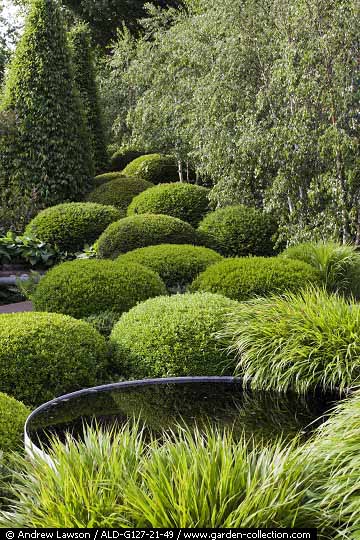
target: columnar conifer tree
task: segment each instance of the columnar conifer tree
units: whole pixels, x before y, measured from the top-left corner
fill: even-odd
[[[95,73],[93,57],[90,39],[90,33],[88,27],[84,24],[79,24],[71,30],[69,36],[72,49],[72,53],[75,81],[81,97],[91,138],[95,167],[98,173],[106,167],[108,160],[106,148],[105,135],[102,120],[95,77]]]
[[[16,214],[17,208],[22,207],[21,221],[27,221],[37,209],[65,201],[79,199],[88,188],[94,173],[90,142],[80,98],[74,82],[70,51],[59,10],[54,0],[33,0],[22,37],[15,52],[8,75],[1,109],[5,112],[13,112],[15,116],[15,134],[0,138],[1,169],[0,174],[0,183],[1,205]]]

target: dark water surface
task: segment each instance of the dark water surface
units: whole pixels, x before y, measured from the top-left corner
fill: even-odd
[[[96,424],[104,428],[112,428],[137,418],[150,431],[157,435],[174,428],[177,424],[202,427],[210,424],[220,429],[231,428],[238,439],[244,432],[246,437],[271,441],[281,437],[288,440],[299,434],[304,440],[327,418],[327,414],[334,406],[337,396],[333,395],[314,394],[303,396],[291,393],[281,394],[274,392],[249,391],[244,389],[240,382],[229,378],[226,382],[219,378],[215,381],[184,380],[175,382],[160,382],[148,381],[144,384],[125,385],[121,383],[63,397],[53,401],[33,413],[27,423],[27,432],[33,443],[47,445],[50,436],[56,436],[63,440],[67,432],[80,439],[84,425]]]

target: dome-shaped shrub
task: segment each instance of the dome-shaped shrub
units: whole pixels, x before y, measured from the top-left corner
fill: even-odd
[[[118,371],[136,377],[192,376],[201,375],[221,375],[224,371],[229,373],[230,358],[224,350],[226,343],[218,341],[213,335],[225,325],[227,314],[237,308],[238,303],[218,295],[200,293],[192,295],[188,294],[152,299],[140,304],[122,316],[112,331],[111,340],[115,347],[115,360]]]
[[[102,381],[103,373],[107,360],[107,346],[104,338],[89,324],[63,315],[48,313],[29,312],[25,313],[4,314],[0,315],[0,391],[7,393],[29,405],[38,405],[64,393],[95,385]]]
[[[197,275],[202,272],[209,266],[222,260],[221,255],[208,248],[190,245],[164,244],[154,246],[150,246],[134,250],[120,256],[117,260],[121,263],[135,262],[143,265],[157,272],[170,290],[175,289],[182,289],[194,280]]]
[[[166,184],[158,185],[147,190],[134,198],[131,203],[128,209],[128,215],[149,213],[158,214],[164,214],[179,218],[189,223],[194,226],[196,226],[209,209],[209,203],[208,196],[209,190],[206,188],[186,183],[177,182]]]
[[[197,233],[188,223],[184,222],[179,219],[164,215],[146,214],[124,218],[110,225],[103,233],[100,237],[97,243],[97,251],[100,258],[115,258],[119,255],[140,247],[167,243],[176,244],[195,244],[199,243]]]
[[[135,159],[144,155],[144,153],[139,151],[125,148],[121,148],[116,150],[112,154],[110,161],[110,171],[121,171],[130,163]]]
[[[211,266],[196,278],[190,287],[190,291],[204,291],[222,294],[227,297],[242,301],[255,296],[265,296],[273,292],[296,291],[310,282],[319,283],[319,276],[316,270],[306,263],[292,260],[283,260],[278,258],[251,257],[245,258],[229,259]]]
[[[208,214],[199,225],[199,231],[205,233],[213,238],[217,249],[222,255],[230,257],[251,255],[264,256],[269,256],[274,255],[274,244],[271,238],[276,231],[276,225],[272,217],[257,209],[244,206],[245,205],[238,205],[219,209]]]
[[[347,296],[353,295],[356,299],[360,298],[360,254],[354,245],[343,245],[339,243],[328,241],[329,242],[308,243],[304,243],[287,248],[279,257],[303,261],[309,264],[317,270],[326,288],[330,292],[339,292]]]
[[[35,308],[40,311],[58,312],[80,318],[110,310],[119,314],[128,310],[139,302],[158,295],[167,294],[166,288],[163,282],[157,274],[151,270],[138,264],[130,263],[125,265],[116,264],[111,261],[102,261],[92,259],[66,262],[50,270],[41,280],[32,298]]]
[[[105,173],[95,176],[93,182],[93,187],[95,188],[113,180],[119,179],[120,178],[124,175],[120,172],[107,172],[109,173]]]
[[[174,159],[169,156],[165,156],[158,154],[150,154],[148,155],[144,155],[135,159],[124,168],[123,173],[126,176],[138,176],[155,184],[171,182],[175,182],[179,180],[178,169]]]
[[[117,220],[121,217],[119,210],[111,206],[106,206],[94,203],[64,203],[41,211],[27,226],[25,233],[33,235],[44,241],[57,246],[64,251],[75,252],[83,249],[85,244],[92,244],[107,227],[111,223]]]
[[[7,452],[15,450],[17,447],[22,446],[24,426],[27,417],[30,413],[30,410],[24,404],[9,396],[1,392],[0,393],[0,452]]]
[[[90,202],[106,205],[111,205],[119,209],[122,216],[125,216],[127,208],[135,196],[153,186],[151,183],[140,178],[132,177],[118,177],[117,179],[104,183],[93,190],[86,196],[86,200]]]

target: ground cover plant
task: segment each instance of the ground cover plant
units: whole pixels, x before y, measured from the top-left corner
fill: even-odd
[[[243,378],[244,383],[258,389],[284,391],[291,389],[301,393],[317,389],[326,390],[336,389],[343,391],[359,383],[360,373],[359,349],[360,315],[359,305],[350,303],[340,296],[328,293],[320,289],[311,288],[299,292],[287,293],[281,296],[253,299],[239,305],[239,309],[233,313],[222,336],[232,341],[230,349],[232,353],[236,353],[238,360],[237,371]]]
[[[82,250],[85,244],[92,244],[107,227],[111,223],[119,219],[120,215],[119,210],[112,206],[108,206],[87,202],[85,203],[66,203],[48,208],[40,212],[26,227],[25,234],[35,235],[45,242],[55,245],[63,251],[68,251],[74,253]]]
[[[274,292],[284,292],[288,290],[296,291],[310,283],[316,284],[320,282],[318,272],[305,262],[278,258],[250,257],[244,257],[224,260],[209,267],[194,280],[190,287],[189,291],[204,291],[221,294],[230,298],[241,301],[257,296],[266,296]]]
[[[125,373],[137,378],[148,377],[211,375],[232,374],[228,366],[231,361],[225,349],[225,345],[215,338],[214,334],[221,329],[225,322],[227,313],[237,308],[237,303],[219,295],[198,293],[155,298],[138,305],[124,315],[114,327],[111,336],[111,341],[114,346],[114,369],[121,373]]]
[[[319,273],[321,279],[329,292],[339,292],[352,297],[359,298],[360,292],[360,255],[355,246],[348,244],[344,245],[334,242],[319,242],[317,243],[306,243],[289,247],[281,255],[281,257],[304,261],[314,267]]]
[[[168,294],[166,288],[159,275],[149,269],[136,263],[122,264],[116,264],[111,261],[89,260],[78,260],[67,262],[57,266],[47,273],[41,280],[32,296],[35,310],[61,313],[75,317],[81,318],[107,311],[111,311],[121,314],[140,302],[152,297]]]
[[[233,257],[250,255],[265,256],[270,256],[275,254],[274,247],[275,244],[272,238],[276,231],[276,223],[273,217],[255,208],[238,205],[218,209],[210,213],[203,219],[199,225],[199,231],[205,233],[213,239],[218,251],[223,255],[229,257]]]
[[[173,182],[179,181],[177,166],[174,159],[170,156],[165,156],[158,154],[148,154],[139,157],[130,162],[123,170],[123,174],[127,176],[137,176],[155,184]]]
[[[140,178],[121,176],[100,185],[86,195],[86,201],[106,205],[112,205],[120,210],[121,217],[125,217],[129,205],[136,196],[140,193],[151,188],[153,184]],[[106,177],[110,175],[102,175]]]
[[[85,387],[92,386],[103,380],[105,370],[107,363],[108,350],[105,340],[91,325],[60,314],[32,312],[28,313],[0,314],[0,391],[5,393],[23,402],[27,405],[39,405],[59,395]]]
[[[97,242],[97,253],[100,258],[109,258],[113,259],[123,253],[142,247],[153,245],[170,243],[173,244],[197,244],[201,243],[195,230],[187,223],[177,218],[164,215],[144,214],[137,216],[130,216],[114,223],[110,226],[102,233]]]
[[[159,274],[170,291],[184,291],[185,287],[191,283],[199,273],[203,271],[209,266],[222,260],[221,255],[208,248],[183,244],[158,244],[160,245],[140,248],[128,252],[118,257],[117,261],[124,264],[130,262],[135,262],[141,264],[150,268]]]
[[[149,213],[171,215],[189,223],[193,226],[197,226],[199,222],[208,211],[209,209],[208,189],[200,186],[179,182],[158,185],[136,196],[132,201],[128,209],[128,215]]]

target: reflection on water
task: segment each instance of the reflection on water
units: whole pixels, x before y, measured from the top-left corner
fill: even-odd
[[[235,437],[245,436],[268,441],[281,437],[287,440],[299,434],[305,439],[326,417],[326,413],[333,407],[336,396],[313,395],[301,396],[292,393],[258,392],[244,390],[240,383],[208,382],[186,382],[127,387],[87,393],[67,400],[57,400],[56,404],[48,407],[34,415],[28,426],[28,433],[35,444],[41,443],[46,445],[49,437],[55,435],[63,440],[66,432],[70,432],[74,437],[80,437],[83,431],[83,425],[96,423],[104,428],[109,428],[137,419],[153,434],[158,435],[180,423],[189,426],[213,425],[219,428],[232,428]]]

